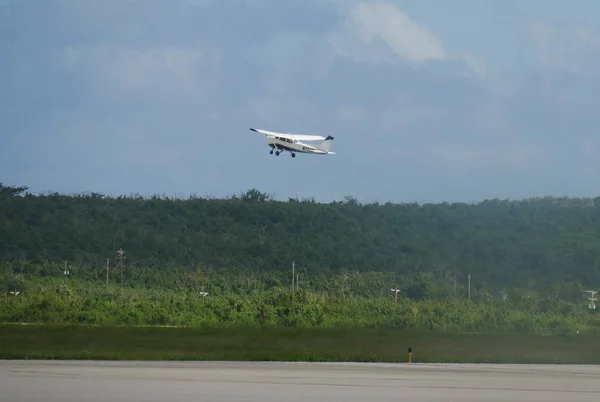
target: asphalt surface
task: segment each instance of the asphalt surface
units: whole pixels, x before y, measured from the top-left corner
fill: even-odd
[[[371,401],[385,402],[390,401],[466,401],[557,402],[600,401],[600,366],[422,364],[284,363],[206,362],[106,362],[84,361],[6,361],[0,361],[0,400],[14,402],[35,401],[54,402],[85,401],[175,402],[179,401],[224,402]]]

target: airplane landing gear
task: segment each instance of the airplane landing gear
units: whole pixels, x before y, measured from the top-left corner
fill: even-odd
[[[272,148],[269,152],[272,156],[274,153],[277,157],[278,156],[283,152],[286,150],[284,150],[278,149],[274,147],[272,147]],[[295,158],[296,156],[295,152],[289,151],[291,155],[292,158]]]

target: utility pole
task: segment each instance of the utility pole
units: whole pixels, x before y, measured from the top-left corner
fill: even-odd
[[[120,248],[117,252],[117,253],[119,257],[120,261],[121,287],[123,287],[123,259],[125,258],[124,253],[125,255],[125,251]]]
[[[468,274],[468,299],[471,300],[471,274]]]
[[[64,268],[63,273],[64,283],[66,283],[66,279],[67,277],[70,273],[68,269],[67,262],[65,259],[64,264]]]
[[[292,261],[292,291],[294,291],[294,287],[295,271],[295,261]]]

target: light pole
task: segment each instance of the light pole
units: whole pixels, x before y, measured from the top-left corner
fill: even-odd
[[[398,292],[401,290],[397,288],[394,288],[390,290],[394,293],[394,299],[397,304],[397,298]]]
[[[590,310],[591,309],[595,310],[596,308],[596,303],[594,303],[598,300],[593,296],[599,292],[595,291],[587,290],[589,291],[585,291],[585,292],[590,294],[590,297],[588,298],[589,302],[588,306]]]
[[[471,274],[468,274],[468,299],[471,300]]]
[[[118,255],[120,260],[120,267],[121,283],[121,287],[123,287],[123,259],[126,258],[124,254],[125,254],[125,252],[121,247],[117,252]]]

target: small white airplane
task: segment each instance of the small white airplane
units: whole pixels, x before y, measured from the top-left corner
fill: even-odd
[[[275,132],[254,128],[250,128],[251,131],[257,132],[265,135],[268,145],[271,149],[270,154],[274,154],[278,156],[282,151],[289,151],[294,159],[296,152],[302,153],[323,154],[336,154],[329,150],[334,137],[330,136],[325,137],[314,135],[291,134]],[[319,144],[314,146],[305,143],[304,141],[319,141],[323,141]]]

